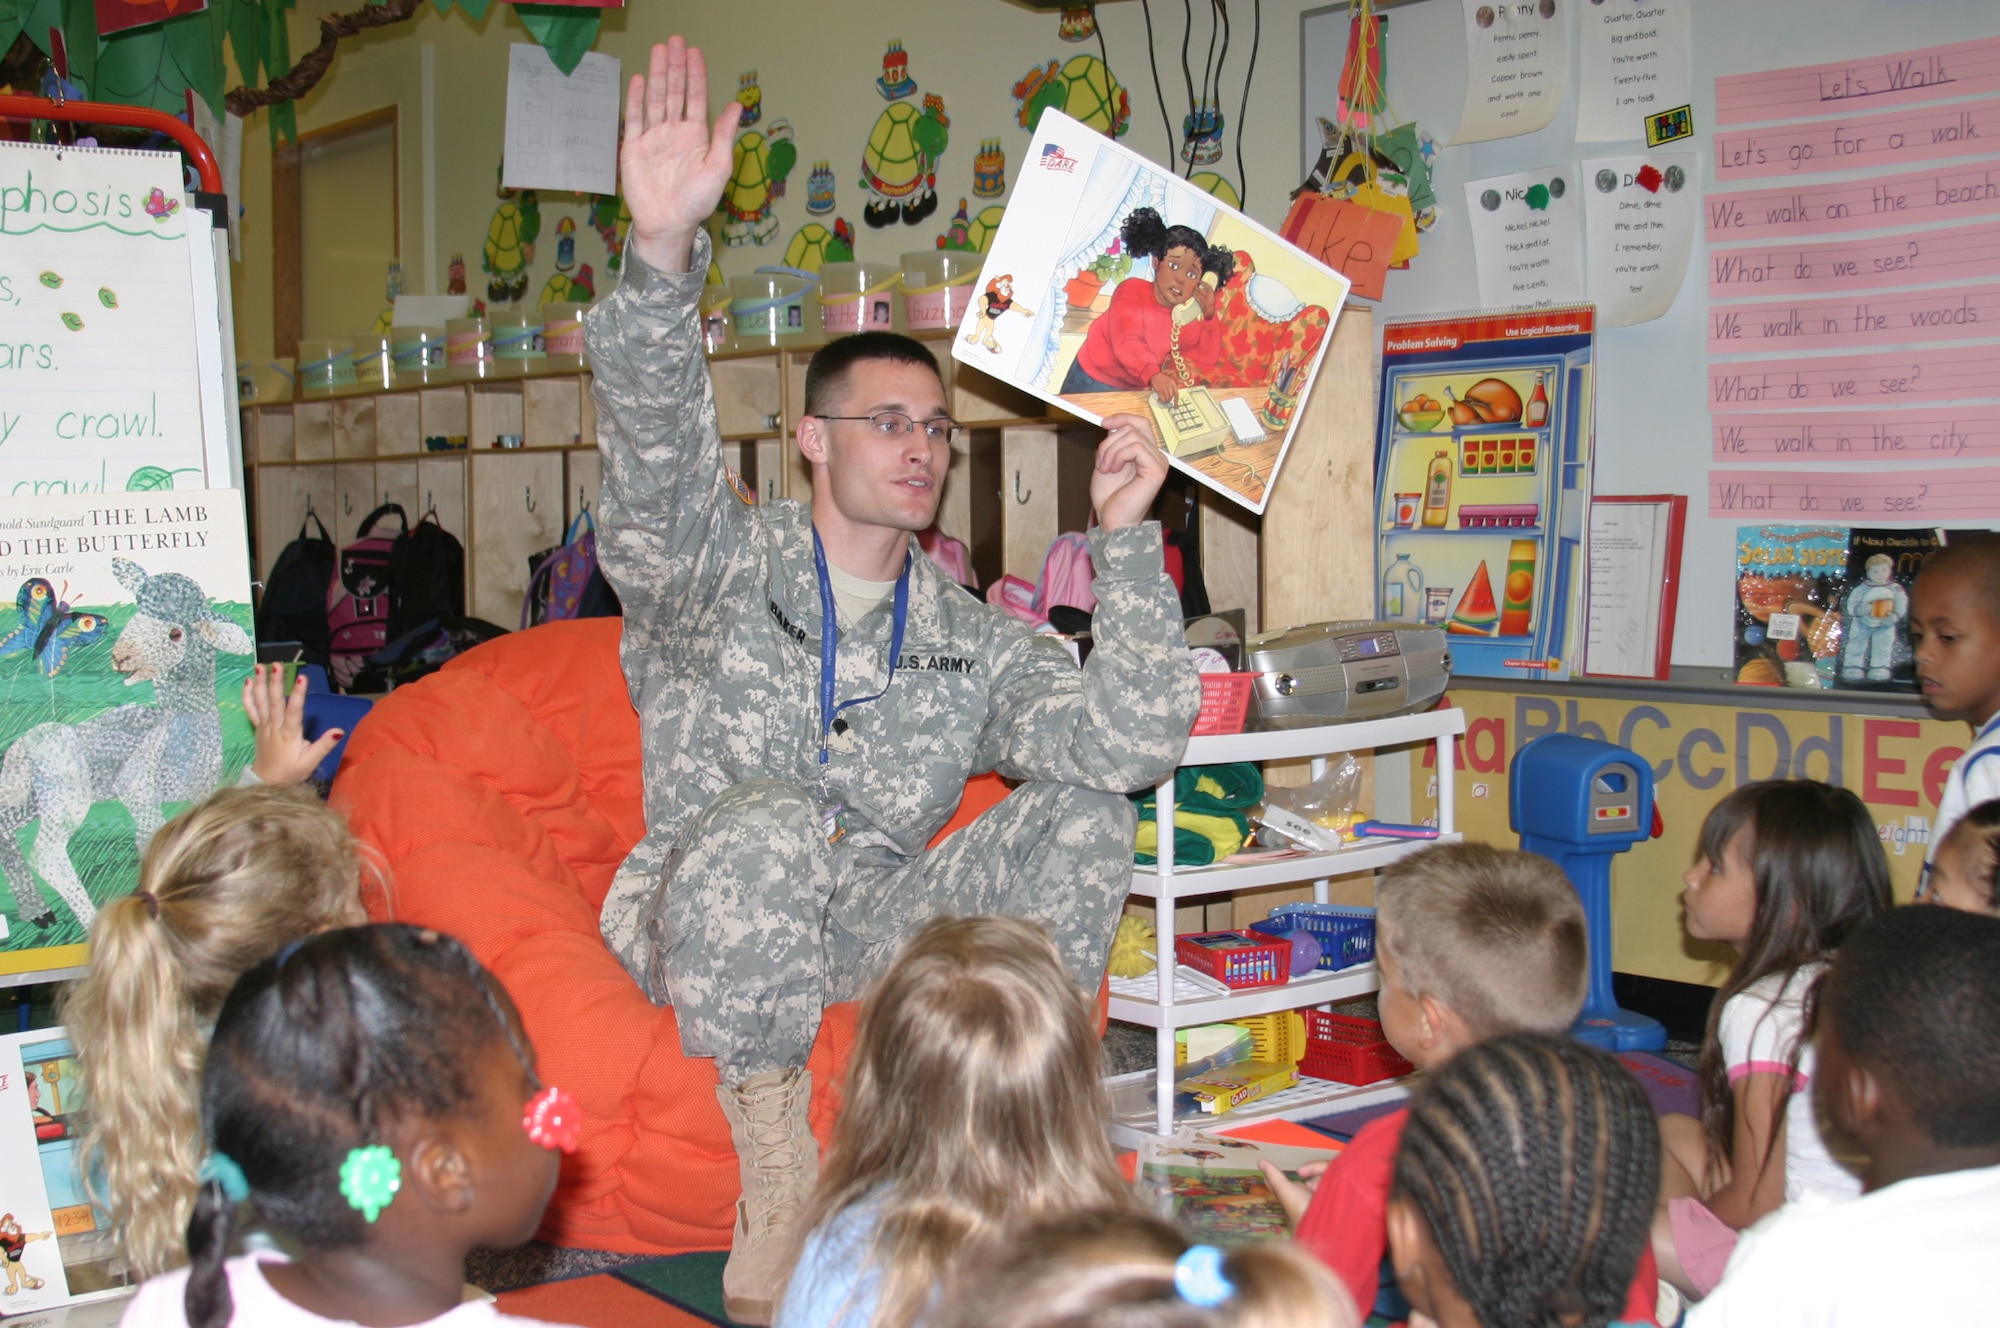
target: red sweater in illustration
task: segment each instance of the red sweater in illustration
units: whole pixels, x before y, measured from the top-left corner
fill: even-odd
[[[1140,390],[1149,387],[1152,377],[1163,370],[1172,375],[1171,352],[1172,310],[1160,304],[1150,280],[1127,278],[1116,287],[1106,310],[1091,323],[1076,361],[1093,379],[1123,390]],[[1205,318],[1184,324],[1180,334],[1182,355],[1190,361],[1214,361],[1219,357],[1223,332],[1219,319]]]

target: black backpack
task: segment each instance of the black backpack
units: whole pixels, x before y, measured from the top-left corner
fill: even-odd
[[[263,643],[298,642],[304,662],[330,668],[330,631],[327,609],[327,588],[334,575],[337,561],[335,545],[317,514],[309,509],[298,536],[281,551],[266,581],[256,617],[257,639]],[[308,536],[308,526],[318,527],[317,538]]]
[[[465,552],[461,542],[442,527],[434,508],[395,540],[389,555],[390,602],[387,639],[394,643],[423,623],[463,617],[465,610]]]

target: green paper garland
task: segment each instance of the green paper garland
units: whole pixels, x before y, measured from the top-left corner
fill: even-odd
[[[530,33],[548,53],[552,61],[565,76],[572,73],[582,57],[595,42],[599,29],[602,11],[593,7],[517,4],[515,10]]]

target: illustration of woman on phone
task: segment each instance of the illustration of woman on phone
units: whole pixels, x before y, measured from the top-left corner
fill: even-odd
[[[1215,287],[1228,281],[1235,269],[1235,254],[1225,246],[1210,246],[1199,232],[1187,226],[1167,226],[1154,208],[1138,208],[1126,217],[1120,232],[1126,254],[1155,261],[1151,284],[1128,279],[1118,284],[1105,311],[1092,322],[1059,391],[1064,395],[1150,389],[1161,402],[1173,404],[1182,383],[1174,362],[1176,356],[1213,361],[1221,348],[1223,330],[1215,315]]]

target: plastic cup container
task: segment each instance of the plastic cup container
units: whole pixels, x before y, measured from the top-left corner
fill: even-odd
[[[349,342],[301,340],[298,345],[297,370],[301,396],[324,397],[354,386],[353,345]]]
[[[976,281],[982,265],[982,255],[950,250],[929,250],[903,254],[902,286],[905,325],[910,330],[953,328],[959,325],[972,301]]]
[[[395,380],[392,338],[390,334],[371,332],[354,337],[352,359],[355,386],[359,389],[370,391],[395,387]]]
[[[544,320],[544,345],[550,370],[580,370],[588,368],[583,325],[583,319],[590,307],[588,303],[568,302],[552,302],[542,306],[541,310]]]
[[[448,319],[446,326],[447,369],[449,377],[460,379],[481,379],[495,376],[493,350],[487,321],[483,318]]]
[[[543,342],[544,322],[539,310],[531,312],[520,308],[511,308],[488,313],[488,322],[494,373],[498,376],[516,376],[540,371],[546,366],[547,357]]]
[[[291,401],[294,397],[296,374],[293,359],[288,357],[261,364],[255,363],[241,366],[238,373],[239,399],[243,402],[273,403]]]
[[[816,276],[797,269],[773,266],[762,268],[752,275],[732,278],[730,311],[734,329],[734,342],[738,347],[775,346],[816,339],[822,334],[822,324],[815,297]]]
[[[825,334],[830,337],[865,331],[888,331],[900,328],[897,307],[903,302],[897,297],[903,274],[900,268],[878,262],[828,262],[820,270],[819,298]]]
[[[418,326],[399,326],[391,329],[393,364],[397,386],[408,386],[443,380],[446,376],[446,354],[445,331],[442,327]]]

